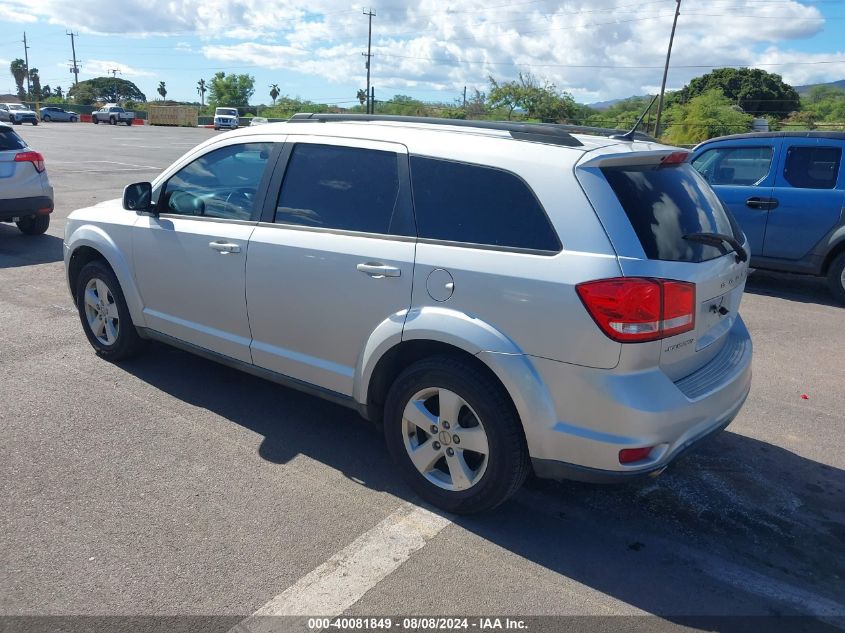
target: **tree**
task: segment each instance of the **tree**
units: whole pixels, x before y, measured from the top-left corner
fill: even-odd
[[[712,89],[719,89],[730,102],[741,107],[744,111],[755,116],[770,115],[779,118],[785,118],[789,113],[801,109],[800,97],[793,87],[783,82],[780,76],[760,69],[738,68],[721,68],[694,79],[676,94],[678,99],[682,104]]]
[[[29,69],[30,87],[30,92],[29,96],[30,100],[41,101],[41,87],[39,74],[39,70],[36,68]]]
[[[197,86],[197,91],[199,95],[200,93],[201,99],[201,106],[204,107],[204,97],[207,90],[206,83],[204,79],[199,79]]]
[[[254,93],[254,77],[246,74],[233,74],[227,75],[223,72],[217,72],[211,80],[209,91],[209,105],[216,107],[247,107],[250,99]]]
[[[273,84],[269,87],[271,88],[269,95],[270,95],[272,100],[273,100],[273,104],[275,107],[276,100],[278,97],[280,93],[279,89],[277,84]]]
[[[802,100],[802,111],[809,115],[809,120],[819,123],[833,123],[845,125],[845,90],[832,86],[814,86]],[[789,119],[795,119],[796,112]]]
[[[26,92],[24,89],[24,82],[27,76],[26,65],[24,59],[14,59],[10,65],[10,71],[14,78],[16,83],[18,96],[21,101],[25,100],[26,96]]]
[[[64,95],[61,86],[56,86],[56,87],[53,92],[53,96],[57,98],[62,99]]]
[[[73,98],[75,103],[89,105],[95,101],[115,103],[130,99],[137,101],[146,102],[146,97],[133,82],[115,77],[99,77],[89,80],[81,81],[67,91],[67,96]]]
[[[365,90],[363,89],[358,89],[356,97],[359,101],[362,107],[366,102],[367,100],[367,94]]]
[[[518,108],[525,111],[528,118],[537,119],[546,122],[558,122],[570,118],[574,115],[576,107],[573,98],[567,92],[559,92],[554,84],[546,82],[542,84],[529,73],[520,73],[517,81],[506,82],[499,84],[493,77],[489,77],[490,85],[490,91],[488,95],[488,103],[494,108],[502,107],[508,109],[508,119],[512,118],[513,112]]]
[[[718,89],[711,89],[683,104],[676,104],[666,111],[667,126],[666,139],[669,143],[693,145],[713,137],[748,131],[751,127],[752,116],[744,113]]]
[[[157,89],[158,94],[162,97],[163,101],[166,97],[167,91],[166,89],[165,82],[161,80]]]

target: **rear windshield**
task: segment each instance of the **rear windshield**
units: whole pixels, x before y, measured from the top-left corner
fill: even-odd
[[[17,150],[25,148],[26,145],[22,139],[13,131],[0,128],[0,151],[7,150]]]
[[[682,236],[693,233],[722,233],[743,240],[735,222],[717,196],[696,171],[687,164],[663,167],[658,165],[606,167],[601,170],[620,202],[636,233],[648,259],[671,261],[698,262],[716,258],[729,252],[724,248],[687,240]]]

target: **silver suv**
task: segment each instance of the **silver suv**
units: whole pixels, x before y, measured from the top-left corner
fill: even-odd
[[[47,175],[43,156],[29,147],[23,139],[8,125],[0,124],[0,222],[15,222],[23,233],[33,235],[45,233],[49,225],[50,215],[54,208],[53,190]]]
[[[399,469],[422,498],[452,512],[476,512],[494,507],[516,491],[532,468],[539,477],[608,481],[659,473],[686,447],[732,421],[750,391],[752,343],[738,311],[748,268],[745,238],[714,193],[686,161],[687,153],[649,142],[572,134],[562,126],[381,117],[298,115],[293,120],[215,137],[187,153],[152,182],[127,186],[123,198],[71,213],[65,233],[65,261],[69,284],[87,337],[100,356],[117,361],[135,352],[144,339],[154,339],[353,408],[383,427],[387,446]]]

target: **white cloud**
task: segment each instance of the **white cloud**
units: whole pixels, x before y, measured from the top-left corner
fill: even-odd
[[[592,0],[516,0],[509,5],[497,0],[457,0],[445,7],[440,0],[399,1],[379,2],[373,24],[373,83],[387,93],[404,89],[460,91],[464,85],[484,90],[489,75],[506,80],[526,71],[572,92],[577,99],[587,101],[653,91],[659,86],[674,7],[668,0],[607,0],[600,5]],[[271,69],[286,69],[341,83],[363,80],[368,20],[359,7],[352,10],[346,0],[314,0],[306,10],[295,0],[261,3],[256,0],[122,0],[119,11],[101,11],[95,0],[79,0],[69,4],[55,0],[9,0],[12,13],[23,13],[86,32],[131,36],[191,34],[205,41],[202,53],[225,68],[249,65]],[[668,85],[677,89],[694,77],[720,65],[788,64],[762,67],[797,82],[838,79],[845,75],[841,64],[801,64],[805,61],[841,60],[845,52],[809,55],[785,47],[785,43],[815,36],[826,26],[818,7],[795,0],[685,0],[678,25]],[[192,44],[181,42],[174,47],[181,51],[197,50]]]
[[[37,21],[37,17],[26,11],[22,11],[5,5],[0,5],[0,22],[31,23]]]
[[[80,73],[84,76],[92,76],[96,77],[105,76],[112,74],[112,70],[118,70],[118,75],[125,78],[154,76],[154,73],[133,67],[114,61],[88,59],[81,67]]]

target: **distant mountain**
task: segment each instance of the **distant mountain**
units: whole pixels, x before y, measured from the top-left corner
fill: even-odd
[[[797,92],[802,96],[806,94],[813,88],[817,86],[829,86],[839,88],[845,90],[845,79],[826,83],[804,85],[800,86],[794,86]]]
[[[633,98],[640,99],[648,99],[654,96],[652,95],[640,95],[638,96],[634,96],[609,100],[587,104],[589,107],[598,110],[605,110],[622,101]]]

